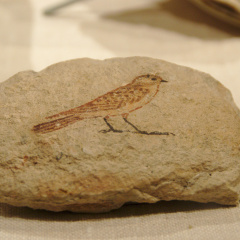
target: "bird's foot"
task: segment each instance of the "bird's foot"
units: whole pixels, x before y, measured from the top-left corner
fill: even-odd
[[[155,131],[153,132],[141,131],[140,130],[136,132],[136,133],[148,135],[171,135],[175,136],[175,134],[170,132],[161,132]]]
[[[122,133],[125,131],[113,129],[108,129],[106,130],[102,130],[99,132],[103,133],[114,132],[118,133]]]
[[[153,131],[155,132],[150,132],[149,135],[171,135],[175,136],[175,134],[170,132],[163,132]]]

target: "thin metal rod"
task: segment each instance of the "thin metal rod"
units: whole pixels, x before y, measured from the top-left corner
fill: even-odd
[[[60,3],[57,5],[50,7],[45,10],[44,9],[44,14],[46,15],[50,15],[55,14],[53,13],[60,9],[72,4],[79,1],[84,1],[82,0],[70,0]]]

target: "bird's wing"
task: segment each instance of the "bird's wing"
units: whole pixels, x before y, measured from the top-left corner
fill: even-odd
[[[56,118],[61,116],[76,115],[74,114],[80,115],[84,113],[103,111],[115,110],[125,106],[127,103],[133,101],[135,97],[134,96],[134,89],[133,89],[128,85],[121,87],[107,93],[87,103],[75,108],[65,111],[59,113],[52,116],[47,117],[47,120],[48,119]]]

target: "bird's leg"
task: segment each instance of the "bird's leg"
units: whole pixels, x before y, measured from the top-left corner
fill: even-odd
[[[110,117],[105,117],[104,120],[107,125],[109,128],[108,130],[102,130],[101,132],[105,133],[108,132],[116,132],[120,133],[124,132],[121,130],[117,130],[113,128],[113,126],[106,120]]]
[[[167,132],[157,132],[159,131],[151,132],[143,131],[138,129],[138,128],[126,119],[128,118],[123,116],[124,121],[130,125],[132,127],[139,133],[141,134],[152,135],[169,135],[171,134],[175,136],[175,134]]]
[[[127,120],[127,117],[124,116],[123,118],[126,123],[127,123],[132,127],[139,133],[144,134],[149,134],[145,131],[142,131],[137,128],[137,127]]]

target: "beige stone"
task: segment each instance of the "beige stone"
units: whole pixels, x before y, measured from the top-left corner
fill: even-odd
[[[28,206],[32,208],[56,211],[68,210],[78,212],[103,212],[118,208],[127,202],[152,203],[162,200],[190,200],[200,202],[214,202],[227,205],[237,205],[239,201],[240,183],[240,110],[235,106],[230,92],[217,81],[207,74],[160,60],[141,57],[130,57],[103,60],[79,59],[58,63],[38,72],[29,71],[18,73],[0,85],[0,202],[18,206]],[[152,87],[151,80],[153,75],[159,77],[158,81],[159,89],[155,95],[150,95]],[[107,103],[99,97],[120,87],[125,90],[115,91],[116,98],[106,98]],[[110,131],[104,120],[103,111],[112,116],[107,120],[118,132]],[[130,101],[141,101],[142,107],[133,111]],[[150,74],[149,79],[140,78],[141,85],[134,85],[133,80],[140,76]],[[138,91],[143,91],[150,100],[136,100],[139,95]],[[98,98],[99,106],[93,104],[83,105]],[[36,130],[51,126],[52,131],[44,131]],[[129,93],[124,86],[130,83]],[[82,105],[86,106],[67,112],[65,112]],[[123,119],[129,111],[127,122]],[[119,116],[115,110],[120,106]],[[139,133],[130,123],[139,128]],[[89,111],[97,114],[89,116]],[[52,122],[62,118],[66,120]],[[169,82],[161,82],[162,79]],[[52,121],[50,125],[45,124]],[[145,84],[145,80],[150,82]]]

